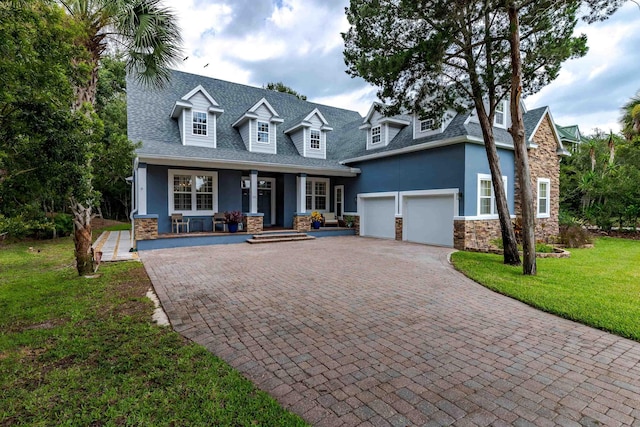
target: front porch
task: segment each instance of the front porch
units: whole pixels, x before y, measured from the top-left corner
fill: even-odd
[[[194,246],[203,246],[225,244],[245,243],[255,235],[273,234],[282,233],[298,233],[299,231],[291,228],[277,227],[270,227],[269,229],[258,233],[250,233],[246,231],[240,231],[233,233],[219,231],[213,232],[204,232],[198,231],[186,233],[164,233],[158,234],[156,238],[145,240],[137,240],[137,251]],[[340,227],[321,227],[319,230],[312,229],[303,233],[317,238],[335,236],[351,236],[356,235],[354,228]]]

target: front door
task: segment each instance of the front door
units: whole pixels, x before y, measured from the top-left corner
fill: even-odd
[[[275,178],[264,178],[258,177],[258,212],[264,214],[263,219],[263,226],[272,226],[275,222]],[[242,182],[242,206],[243,212],[249,212],[250,185],[250,181],[248,177],[243,177]]]

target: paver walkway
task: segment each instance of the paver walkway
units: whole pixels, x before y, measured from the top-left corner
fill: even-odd
[[[640,427],[640,344],[541,312],[481,287],[452,269],[446,260],[450,250],[406,243],[351,237],[336,237],[303,242],[266,245],[226,245],[141,252],[141,256],[160,299],[175,329],[229,362],[285,406],[316,426],[499,425],[635,425]]]
[[[138,256],[136,252],[131,252],[131,235],[129,230],[123,230],[121,231],[104,231],[96,240],[93,246],[95,250],[103,252],[102,258],[102,262],[117,261],[137,260]]]

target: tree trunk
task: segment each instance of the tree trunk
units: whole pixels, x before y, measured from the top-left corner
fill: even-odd
[[[93,263],[91,251],[92,241],[91,216],[91,207],[86,207],[74,200],[71,200],[71,207],[74,217],[74,231],[73,238],[75,246],[75,255],[77,263],[77,271],[81,276],[93,273]]]
[[[521,263],[517,246],[517,242],[506,199],[506,191],[504,187],[497,150],[495,144],[492,124],[486,114],[478,112],[478,116],[483,133],[485,144],[484,143],[492,178],[492,183],[495,195],[495,201],[500,223],[504,254],[504,264],[513,265],[520,265]],[[477,110],[480,111],[477,105]]]
[[[535,245],[535,221],[532,186],[528,160],[522,111],[520,107],[520,100],[522,89],[522,66],[520,52],[520,43],[518,10],[512,1],[508,6],[508,11],[510,26],[511,67],[512,71],[510,109],[512,123],[509,131],[513,139],[516,168],[516,174],[520,190],[520,203],[522,219],[523,251],[523,275],[535,275],[537,271]]]

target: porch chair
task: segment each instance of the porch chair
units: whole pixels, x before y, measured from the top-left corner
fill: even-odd
[[[176,213],[171,215],[172,229],[173,232],[174,228],[176,233],[180,233],[181,227],[186,228],[186,232],[189,233],[189,225],[190,219],[186,218],[183,217],[183,214]]]
[[[215,213],[213,217],[213,232],[217,231],[216,230],[216,224],[221,222],[222,226],[222,230],[223,232],[227,230],[227,223],[225,214],[222,212],[218,212],[220,213]]]
[[[336,226],[336,228],[339,224],[338,220],[336,217],[335,213],[331,212],[327,212],[323,214],[324,220],[324,225],[325,227],[331,225]]]

